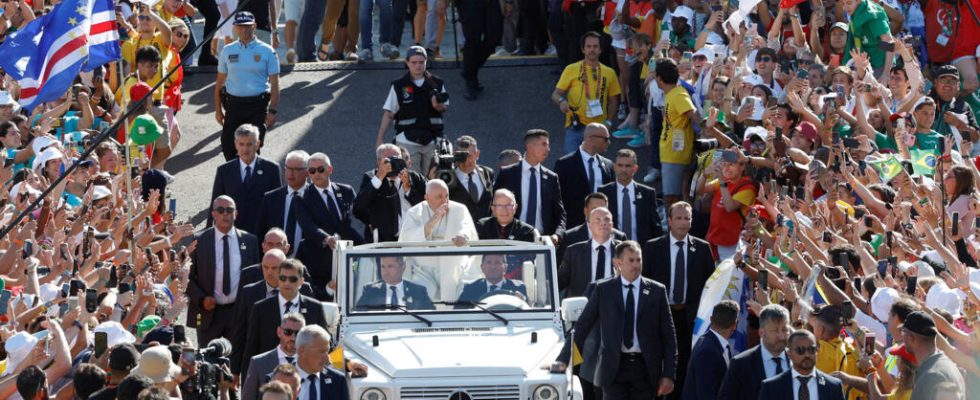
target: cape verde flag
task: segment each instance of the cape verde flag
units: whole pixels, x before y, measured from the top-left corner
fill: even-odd
[[[22,88],[20,102],[28,110],[39,104],[60,98],[68,90],[75,78],[82,69],[90,70],[107,62],[120,58],[119,41],[112,0],[66,0],[54,7],[52,11],[28,24],[25,28],[11,35],[0,47],[0,66],[18,82]]]

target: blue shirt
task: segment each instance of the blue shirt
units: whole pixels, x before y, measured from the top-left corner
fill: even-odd
[[[270,91],[269,76],[279,74],[280,68],[277,54],[271,46],[258,40],[254,39],[246,45],[239,41],[233,42],[222,49],[219,57],[218,72],[227,75],[225,86],[227,93],[233,96],[246,97],[257,96]]]

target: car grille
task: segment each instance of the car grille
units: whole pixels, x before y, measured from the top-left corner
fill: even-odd
[[[406,387],[402,388],[400,398],[404,400],[421,399],[450,399],[450,396],[458,392],[466,393],[471,400],[480,400],[484,399],[489,400],[504,400],[509,399],[518,400],[520,397],[520,389],[518,385],[484,385],[482,386],[466,386],[460,387],[442,386],[420,387]],[[453,399],[461,398],[465,399],[467,396],[453,396]]]

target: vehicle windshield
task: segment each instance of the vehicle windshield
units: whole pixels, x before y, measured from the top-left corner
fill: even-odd
[[[480,307],[496,312],[539,310],[553,311],[550,253],[547,249],[514,251],[503,251],[499,249],[462,248],[458,251],[437,254],[403,251],[399,252],[381,251],[374,254],[350,254],[347,261],[350,266],[348,300],[353,313],[403,313],[402,308],[414,312],[439,311],[469,311],[484,312]]]

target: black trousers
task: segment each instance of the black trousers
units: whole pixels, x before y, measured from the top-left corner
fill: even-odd
[[[547,49],[548,43],[547,30],[546,7],[545,0],[518,0],[518,4],[520,15],[520,21],[521,41],[520,46],[521,52],[529,54],[535,54],[542,53]]]
[[[258,127],[260,134],[260,148],[266,132],[265,120],[269,101],[269,94],[251,97],[239,97],[226,94],[222,97],[222,104],[224,111],[224,122],[221,137],[221,149],[226,161],[237,158],[237,151],[234,145],[235,131],[242,125],[248,123]]]
[[[478,71],[494,51],[502,36],[503,24],[503,17],[498,0],[462,0],[457,2],[465,41],[463,49],[463,78],[470,86],[478,83]]]
[[[688,318],[688,313],[696,311],[687,309],[679,310],[672,309],[671,314],[675,329],[675,335],[677,340],[678,356],[676,375],[673,392],[667,397],[670,399],[681,399],[686,375],[686,370],[690,357],[692,346],[692,327]]]
[[[212,315],[211,322],[207,329],[197,329],[197,336],[199,348],[203,348],[212,340],[221,337],[232,339],[232,332],[235,324],[233,323],[235,316],[235,303],[224,305],[216,305],[215,309],[211,311]]]
[[[581,366],[575,366],[573,369],[573,374],[579,377],[579,381],[581,386],[584,400],[602,400],[602,390],[591,382],[592,377],[584,378],[581,376],[580,371]]]
[[[601,2],[572,2],[570,9],[565,18],[565,41],[567,52],[567,63],[573,63],[583,59],[583,55],[580,42],[581,38],[585,33],[590,31],[601,32],[603,27],[602,23],[597,14],[597,10],[600,6]]]
[[[192,4],[196,6],[205,19],[204,29],[203,34],[205,38],[218,27],[221,17],[220,12],[215,0],[195,0]],[[198,60],[198,65],[217,65],[219,60],[211,54],[211,41],[206,40],[200,50],[200,54]]]
[[[647,368],[641,355],[637,353],[635,356],[629,356],[624,352],[620,357],[620,361],[617,375],[613,383],[602,388],[603,395],[605,399],[616,400],[652,400],[656,394],[656,387],[659,383],[650,381]]]

